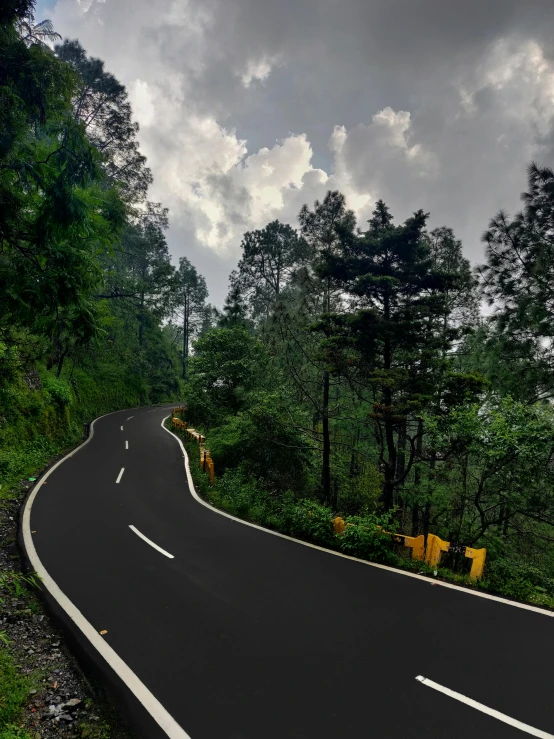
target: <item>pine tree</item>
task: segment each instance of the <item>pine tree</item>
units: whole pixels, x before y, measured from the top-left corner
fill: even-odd
[[[425,228],[428,215],[420,210],[400,226],[396,226],[384,201],[378,201],[365,234],[343,238],[340,250],[325,255],[324,272],[342,283],[344,290],[352,297],[354,310],[349,314],[335,314],[322,323],[337,367],[347,376],[355,393],[373,405],[370,419],[378,444],[380,465],[384,474],[383,505],[387,510],[395,504],[395,491],[401,487],[411,470],[423,430],[418,418],[423,407],[435,399],[437,385],[446,372],[445,357],[453,336],[443,331],[444,317],[449,315],[448,294],[457,285],[457,275],[446,270],[446,264],[435,265]]]

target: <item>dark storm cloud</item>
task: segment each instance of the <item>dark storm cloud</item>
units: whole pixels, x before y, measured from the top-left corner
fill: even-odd
[[[141,137],[156,179],[154,194],[170,204],[173,221],[170,243],[177,256],[183,253],[205,266],[213,297],[220,304],[242,231],[261,226],[260,218],[278,217],[294,223],[298,206],[323,195],[328,185],[344,188],[364,219],[373,199],[384,197],[401,220],[420,206],[431,212],[431,225],[453,225],[474,262],[481,257],[480,235],[499,207],[517,208],[519,194],[525,186],[525,166],[532,157],[554,165],[554,76],[554,2],[550,0],[284,0],[274,2],[255,0],[109,0],[58,0],[53,18],[60,33],[81,38],[88,51],[105,59],[107,66],[129,86],[142,128]],[[329,141],[335,126],[343,126],[329,149]],[[304,162],[304,176],[294,165],[294,157]],[[286,145],[275,141],[305,134]],[[244,154],[255,155],[239,166]],[[257,157],[263,146],[271,151]],[[297,189],[286,188],[294,180]]]

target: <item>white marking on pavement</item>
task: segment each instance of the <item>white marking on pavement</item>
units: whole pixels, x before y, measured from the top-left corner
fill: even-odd
[[[174,555],[171,554],[164,550],[149,539],[139,531],[132,525],[129,525],[129,528],[132,530],[141,538],[162,554],[169,558],[174,558]]]
[[[94,432],[94,423],[105,416],[101,416],[92,422],[89,436],[85,442],[65,456],[50,468],[34,487],[24,507],[22,529],[25,548],[33,570],[40,578],[42,584],[101,656],[128,689],[132,692],[139,702],[167,735],[171,739],[192,739],[182,728],[146,686],[117,653],[97,631],[62,591],[41,562],[35,547],[30,527],[32,505],[41,487],[52,473],[64,462],[92,440]]]
[[[128,442],[126,439],[125,444],[125,448],[127,449],[130,447],[128,446]]]
[[[121,428],[121,431],[123,431],[123,425],[119,428]]]
[[[127,421],[132,419],[134,416],[130,416],[132,417],[127,418]]]
[[[540,739],[554,739],[554,735],[535,728],[527,724],[512,718],[500,712],[439,684],[423,676],[419,675],[415,679],[425,685],[432,688],[473,708],[491,716],[522,731],[527,733]]]
[[[554,610],[550,611],[536,606],[518,602],[476,590],[470,589],[446,582],[433,582],[429,577],[398,569],[390,566],[364,560],[297,539],[287,535],[271,530],[236,517],[215,507],[201,498],[196,491],[190,470],[188,455],[180,438],[165,426],[165,421],[172,417],[168,415],[161,421],[161,427],[175,439],[179,444],[183,453],[185,469],[190,492],[197,502],[214,512],[244,525],[257,529],[271,535],[279,537],[307,547],[313,548],[328,554],[350,560],[363,565],[385,570],[395,574],[421,580],[428,584],[430,583],[458,591],[464,594],[489,599],[507,605],[527,610],[550,617],[554,617]]]
[[[121,470],[116,480],[116,484],[120,482],[121,479],[124,472],[124,468],[121,468]]]

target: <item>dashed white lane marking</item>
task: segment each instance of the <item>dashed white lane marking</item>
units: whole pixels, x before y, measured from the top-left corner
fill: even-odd
[[[121,479],[124,472],[124,468],[121,468],[121,470],[116,480],[116,484],[120,482]]]
[[[123,431],[123,425],[119,428],[121,428],[121,431]]]
[[[22,528],[25,548],[33,569],[39,576],[42,584],[49,592],[69,618],[80,630],[83,635],[103,658],[119,678],[123,684],[127,686],[144,708],[165,732],[169,739],[191,739],[190,735],[183,729],[132,670],[98,632],[63,592],[52,578],[40,560],[34,544],[30,523],[32,505],[41,487],[47,479],[59,466],[92,440],[94,433],[94,425],[102,416],[93,421],[90,428],[90,436],[79,446],[53,465],[37,483],[24,506]]]
[[[535,728],[529,725],[512,718],[500,712],[439,684],[423,676],[419,675],[414,678],[423,684],[436,690],[469,706],[488,715],[540,739],[554,739],[554,735]]]
[[[163,549],[149,539],[139,531],[132,525],[129,525],[129,528],[152,547],[164,555],[169,558],[174,558],[174,556]]]
[[[125,448],[127,449],[130,447],[128,446],[128,442],[126,439],[125,444]]]
[[[132,417],[127,418],[127,421],[132,419],[134,416],[130,416]]]

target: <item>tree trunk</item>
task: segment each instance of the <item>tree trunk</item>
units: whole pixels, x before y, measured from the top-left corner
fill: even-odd
[[[349,472],[349,476],[352,478],[356,475],[359,465],[358,466],[357,450],[360,434],[359,425],[356,430],[351,451],[351,456]]]
[[[419,502],[416,500],[413,505],[412,510],[412,536],[417,536],[419,533],[419,510],[420,512]],[[422,419],[418,419],[417,437],[416,446],[416,459],[421,459],[423,440],[423,423]],[[421,468],[419,464],[416,464],[414,471],[414,487],[417,496],[419,493],[419,487],[421,480]]]
[[[431,514],[431,501],[428,501],[425,505],[424,511],[423,522],[423,533],[425,537],[425,541],[427,541],[427,537],[429,533],[430,520]],[[430,465],[431,470],[434,470],[436,465],[436,460],[434,456],[431,460]],[[429,488],[431,485],[431,480],[429,480]]]
[[[323,454],[322,471],[322,486],[323,498],[326,503],[330,503],[330,444],[329,421],[329,400],[330,376],[328,371],[324,371],[323,378],[323,395],[322,418]]]
[[[385,463],[385,476],[383,492],[383,503],[386,511],[392,508],[394,503],[394,482],[396,470],[397,457],[397,453],[394,436],[394,429],[392,413],[392,391],[389,385],[385,384],[383,388],[383,401],[384,407],[383,412],[385,431],[385,442],[387,450],[387,459]],[[392,361],[392,350],[390,338],[387,333],[384,341],[383,364],[383,368],[386,373],[390,372]],[[384,322],[387,327],[390,320],[390,300],[388,294],[385,294],[384,301]]]
[[[143,347],[144,337],[144,292],[141,296],[140,310],[139,315],[139,330],[138,337],[139,347]]]
[[[182,373],[183,379],[185,379],[187,370],[188,348],[188,327],[189,320],[188,311],[188,301],[186,295],[184,299],[183,314],[183,368]]]
[[[63,365],[65,358],[66,357],[68,352],[66,348],[60,355],[58,360],[57,369],[57,377],[60,377]]]
[[[384,393],[384,401],[385,409],[384,414],[385,440],[387,451],[387,459],[385,463],[385,476],[383,492],[383,501],[385,510],[390,510],[394,504],[394,484],[397,460],[397,453],[394,436],[394,429],[391,412],[392,398],[392,394],[389,388],[385,388]]]
[[[407,429],[407,421],[403,421],[401,425],[398,436],[398,443],[396,465],[396,479],[400,480],[404,476],[405,470],[406,444],[407,438],[406,439]],[[404,483],[399,483],[400,488]]]
[[[430,523],[431,507],[431,502],[427,502],[424,507],[423,522],[423,532],[426,542],[429,532]]]
[[[463,461],[462,484],[462,497],[460,507],[459,521],[456,538],[459,543],[462,537],[463,526],[463,522],[467,497],[467,483],[468,461],[468,455],[466,454]]]

